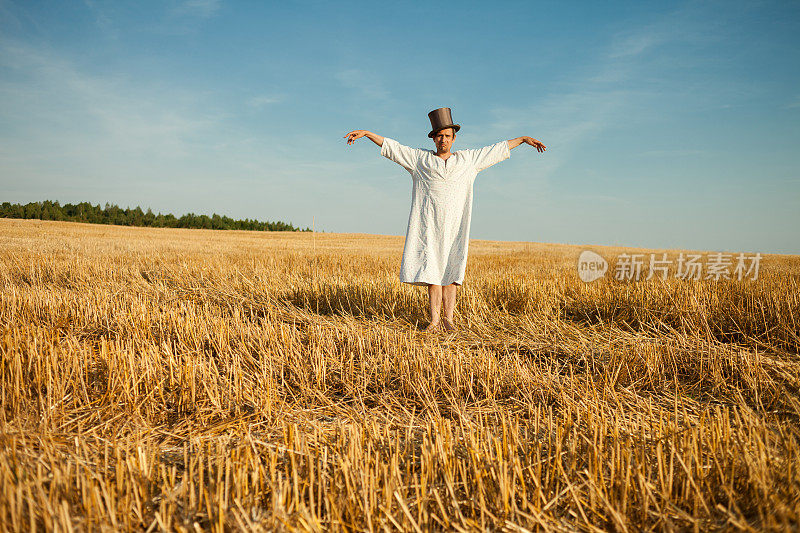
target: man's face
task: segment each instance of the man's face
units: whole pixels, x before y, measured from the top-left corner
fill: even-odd
[[[455,137],[455,131],[451,128],[446,128],[435,133],[433,139],[439,153],[448,153],[454,141]]]

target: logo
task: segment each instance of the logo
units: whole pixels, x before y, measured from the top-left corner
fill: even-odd
[[[664,281],[670,276],[671,266],[676,265],[674,278],[685,280],[711,280],[715,281],[728,280],[758,279],[762,257],[760,253],[749,255],[742,253],[737,254],[718,252],[708,252],[703,262],[703,255],[680,252],[676,260],[671,259],[666,252],[660,254],[650,253],[648,262],[645,257],[649,254],[637,253],[632,254],[622,253],[616,257],[616,263],[613,268],[613,278],[619,281],[632,281],[649,280],[659,275]],[[600,255],[587,249],[580,253],[577,265],[578,275],[583,282],[590,283],[603,277],[609,269],[608,262]]]
[[[577,265],[578,274],[581,280],[587,283],[592,282],[604,276],[608,269],[608,263],[603,257],[596,253],[588,250],[584,250],[580,254]]]

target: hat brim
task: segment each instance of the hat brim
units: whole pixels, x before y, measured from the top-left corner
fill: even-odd
[[[456,124],[452,124],[443,126],[429,132],[428,136],[429,138],[433,138],[436,133],[441,130],[451,128],[457,133],[460,129],[460,125]]]

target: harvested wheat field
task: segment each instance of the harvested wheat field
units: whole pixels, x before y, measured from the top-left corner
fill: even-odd
[[[403,238],[387,236],[151,229],[0,219],[0,340],[2,395],[0,470],[0,522],[5,530],[134,530],[495,531],[788,530],[800,526],[800,257],[764,255],[757,280],[659,280],[624,282],[608,277],[587,285],[578,279],[575,266],[581,246],[472,241],[465,285],[459,290],[455,333],[426,334],[426,290],[397,281]],[[628,250],[593,247],[608,259]]]

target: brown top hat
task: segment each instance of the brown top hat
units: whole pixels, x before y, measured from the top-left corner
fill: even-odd
[[[453,123],[451,115],[451,108],[444,107],[431,111],[428,115],[432,126],[432,130],[428,135],[429,138],[433,138],[436,133],[440,130],[448,128],[453,128],[456,133],[460,129],[460,125]]]

